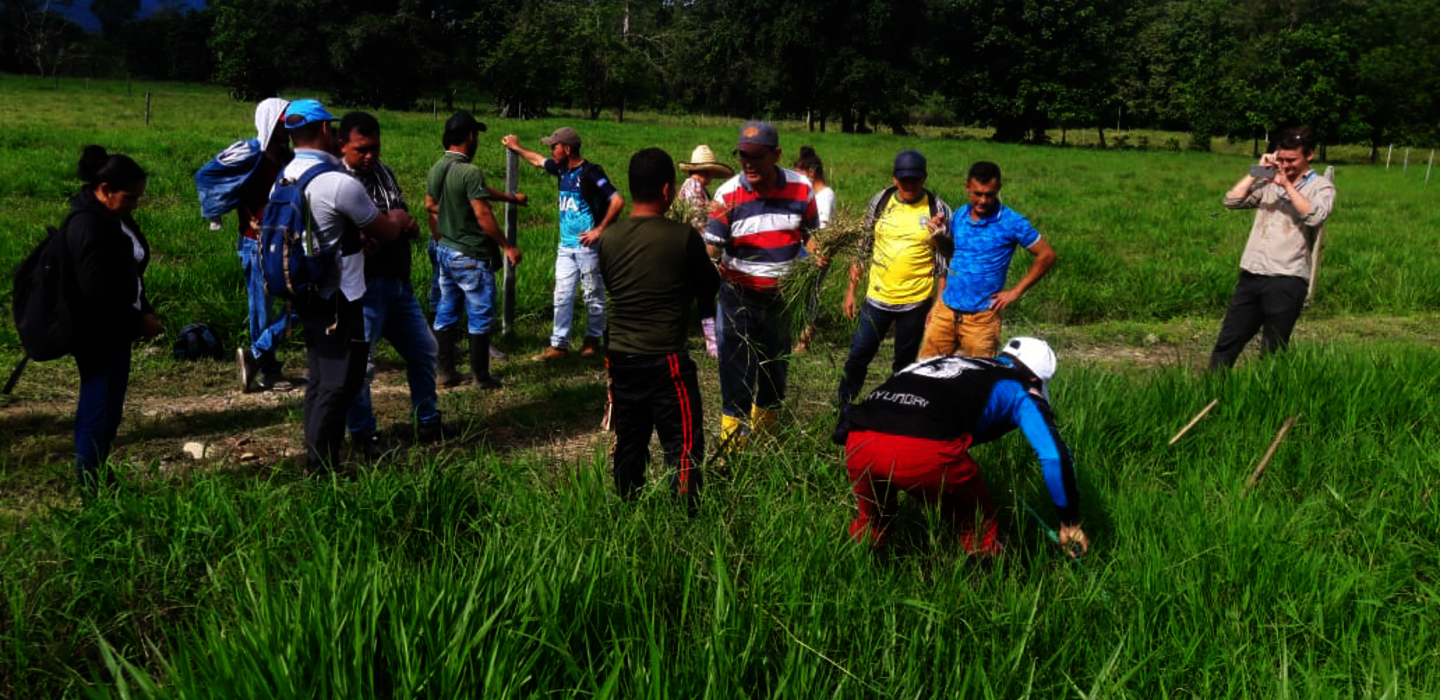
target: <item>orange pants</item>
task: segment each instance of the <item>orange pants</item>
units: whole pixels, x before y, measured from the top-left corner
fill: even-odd
[[[994,505],[975,463],[967,453],[971,438],[967,435],[951,441],[938,441],[857,430],[851,432],[847,441],[847,471],[857,498],[858,514],[849,527],[850,536],[860,542],[869,536],[873,546],[882,546],[896,512],[896,497],[901,490],[939,507],[941,516],[955,528],[963,547],[968,553],[992,556],[1000,553]]]
[[[993,357],[1000,351],[1001,313],[993,311],[966,313],[956,312],[943,303],[936,303],[926,327],[918,358],[922,359],[931,357],[956,354],[969,357]]]

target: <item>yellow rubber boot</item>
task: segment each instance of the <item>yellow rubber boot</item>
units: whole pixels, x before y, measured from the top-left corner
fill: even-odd
[[[722,455],[727,454],[744,449],[748,440],[748,430],[743,419],[722,413],[720,432],[720,451]]]
[[[751,415],[752,435],[758,437],[774,437],[780,413],[779,408],[763,408],[757,405],[752,407]]]

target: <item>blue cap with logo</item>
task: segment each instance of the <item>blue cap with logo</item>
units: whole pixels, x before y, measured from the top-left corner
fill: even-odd
[[[913,178],[924,178],[928,176],[927,161],[923,154],[915,150],[905,150],[898,153],[894,161],[893,176],[900,179]]]
[[[774,126],[768,123],[759,121],[750,121],[741,127],[737,150],[747,150],[743,147],[751,145],[760,146],[773,149],[779,147],[779,140],[778,133]]]
[[[284,121],[286,129],[297,129],[316,122],[336,120],[319,101],[311,99],[292,101],[285,111]]]

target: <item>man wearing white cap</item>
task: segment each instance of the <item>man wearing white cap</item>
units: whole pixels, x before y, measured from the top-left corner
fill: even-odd
[[[273,184],[283,168],[293,157],[284,132],[282,117],[289,103],[281,98],[269,98],[258,103],[255,113],[256,137],[234,143],[197,171],[194,177],[204,217],[210,220],[212,230],[219,230],[221,217],[231,211],[237,211],[239,223],[238,253],[246,280],[250,344],[237,349],[240,390],[248,393],[257,385],[263,390],[274,388],[281,382],[281,365],[275,353],[275,346],[299,318],[290,313],[276,314],[264,289],[263,277],[258,263],[259,225]]]
[[[895,514],[897,492],[904,491],[940,508],[941,516],[955,527],[966,552],[990,557],[1001,552],[993,503],[968,449],[973,445],[992,441],[1018,427],[1037,454],[1048,490],[1060,518],[1059,544],[1075,557],[1089,550],[1089,541],[1080,525],[1079,505],[1071,455],[1056,428],[1049,404],[1048,383],[1057,368],[1053,352],[1043,340],[1021,337],[1008,342],[998,358],[939,356],[912,364],[875,389],[861,404],[844,408],[834,439],[846,446],[847,468],[858,502],[858,514],[848,530],[853,539],[882,546]]]

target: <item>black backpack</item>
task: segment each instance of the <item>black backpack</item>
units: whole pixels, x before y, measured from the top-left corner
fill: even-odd
[[[71,353],[74,345],[73,314],[79,304],[74,265],[63,233],[71,219],[68,215],[60,229],[47,226],[47,237],[27,255],[14,272],[12,306],[16,329],[27,357],[38,361],[54,360]]]
[[[172,356],[178,360],[194,361],[204,358],[219,360],[225,359],[225,344],[218,330],[206,323],[193,323],[182,328],[172,346]]]

